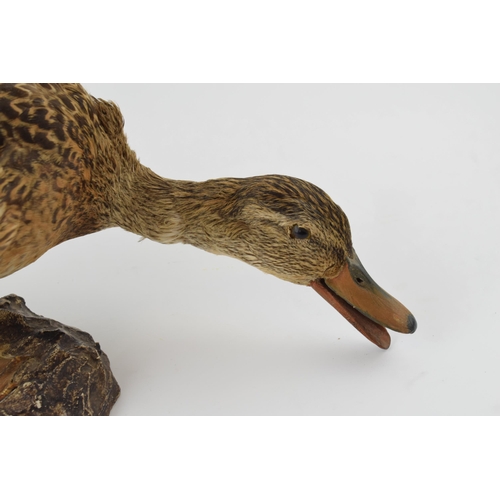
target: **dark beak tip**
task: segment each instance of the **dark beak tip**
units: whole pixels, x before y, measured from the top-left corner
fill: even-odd
[[[417,327],[417,322],[415,318],[412,314],[410,314],[407,322],[408,333],[413,333],[416,331]]]

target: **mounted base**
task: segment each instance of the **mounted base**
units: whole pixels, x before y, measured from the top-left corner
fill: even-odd
[[[24,299],[15,295],[10,295],[0,299],[0,415],[108,415],[120,394],[120,388],[111,371],[108,358],[89,334],[35,314],[27,308]]]

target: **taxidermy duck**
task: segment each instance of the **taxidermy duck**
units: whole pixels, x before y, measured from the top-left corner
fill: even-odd
[[[190,244],[212,253],[234,257],[286,281],[311,287],[332,305],[366,337],[384,350],[391,344],[387,328],[404,333],[413,333],[416,328],[415,318],[404,306],[378,286],[365,270],[353,248],[349,223],[345,213],[321,189],[303,180],[281,175],[270,175],[247,178],[226,178],[195,182],[162,178],[140,163],[128,145],[123,129],[123,118],[116,104],[92,97],[79,84],[1,84],[0,89],[0,279],[34,262],[49,249],[67,240],[112,227],[118,227],[163,244],[180,243]]]

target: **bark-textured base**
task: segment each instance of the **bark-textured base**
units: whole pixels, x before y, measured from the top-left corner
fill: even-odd
[[[0,415],[108,415],[119,395],[120,389],[111,371],[108,358],[89,334],[47,318],[36,315],[27,308],[24,299],[15,295],[10,295],[0,299]]]

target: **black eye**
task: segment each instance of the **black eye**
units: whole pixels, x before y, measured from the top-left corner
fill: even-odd
[[[290,234],[291,238],[300,239],[306,239],[310,237],[310,233],[308,229],[295,225],[291,227]]]

